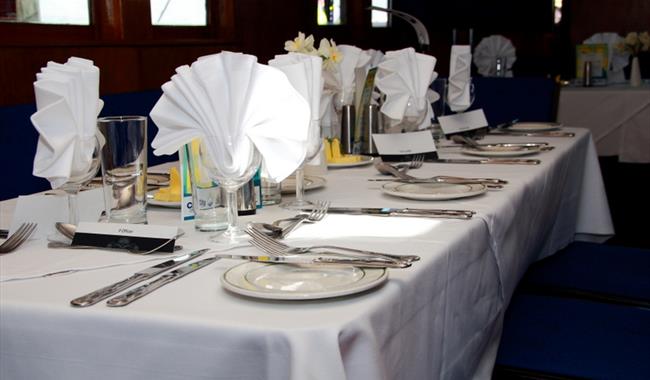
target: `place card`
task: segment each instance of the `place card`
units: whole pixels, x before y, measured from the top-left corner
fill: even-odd
[[[484,113],[482,109],[475,110],[446,116],[439,116],[438,120],[443,131],[446,136],[463,132],[471,131],[487,127],[488,123]]]
[[[68,213],[68,204],[67,197],[63,191],[52,191],[19,197],[17,201],[11,224],[10,232],[13,233],[23,222],[33,222],[39,224],[36,230],[32,235],[32,239],[43,239],[56,233],[55,226],[55,222],[66,222],[69,220]],[[101,214],[105,209],[103,189],[101,187],[96,189],[81,191],[77,196],[79,220],[84,221],[97,221]]]
[[[418,131],[416,132],[385,134],[373,134],[372,137],[378,152],[382,159],[388,161],[404,161],[411,160],[414,155],[423,155],[427,158],[438,159],[435,143],[431,131]]]
[[[80,245],[132,251],[146,251],[155,250],[161,252],[173,252],[176,238],[178,231],[177,227],[158,225],[130,224],[120,223],[104,223],[82,222],[77,226],[71,245]]]

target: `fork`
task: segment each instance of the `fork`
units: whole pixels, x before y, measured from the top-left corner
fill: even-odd
[[[280,223],[284,221],[291,221],[291,223],[285,227],[280,230],[278,238],[284,238],[291,232],[304,222],[314,223],[320,221],[327,215],[327,211],[329,207],[330,203],[329,201],[317,201],[309,214],[300,214],[291,218],[277,220],[272,223],[272,226],[279,227]]]
[[[393,262],[410,264],[411,262],[420,260],[420,257],[415,255],[395,255],[346,247],[331,245],[314,245],[307,247],[292,247],[270,237],[252,226],[248,226],[246,230],[248,234],[252,237],[251,243],[262,250],[272,255],[280,256],[294,254],[300,254],[315,253],[314,250],[319,249],[325,249],[349,252],[352,256],[356,256],[381,258]]]
[[[422,167],[424,160],[424,155],[416,155],[414,156],[413,156],[411,161],[407,163],[399,163],[392,165],[396,168],[401,172],[405,173],[410,169],[417,169],[421,167]]]
[[[30,237],[37,227],[37,223],[22,223],[20,227],[4,242],[0,246],[0,254],[8,253],[16,249]]]

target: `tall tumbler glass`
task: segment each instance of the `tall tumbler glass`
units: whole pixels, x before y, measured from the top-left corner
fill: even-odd
[[[101,151],[101,162],[106,210],[109,222],[122,223],[147,223],[146,210],[147,176],[147,118],[143,116],[115,116],[115,117],[98,118],[98,128],[105,141]]]

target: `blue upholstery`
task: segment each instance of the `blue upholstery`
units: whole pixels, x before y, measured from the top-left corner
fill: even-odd
[[[576,299],[562,298],[516,293],[505,315],[504,329],[496,361],[495,378],[504,378],[504,369],[515,369],[564,376],[595,379],[650,379],[650,309],[609,304]]]
[[[520,283],[520,289],[525,290],[550,294],[584,297],[610,302],[632,304],[650,307],[650,250],[580,242],[575,242],[559,252],[532,265]]]
[[[35,104],[22,105],[0,107],[0,159],[3,164],[3,175],[5,179],[0,187],[0,200],[2,200],[46,190],[50,188],[48,180],[32,176],[33,161],[39,136],[30,121],[30,116],[36,111]],[[151,91],[108,95],[102,96],[105,104],[100,116],[123,115],[148,115],[161,94],[160,90]],[[151,166],[168,161],[177,160],[177,155],[156,157],[149,148],[148,157],[148,164]],[[155,135],[157,128],[149,118],[148,138],[150,143]]]
[[[484,110],[489,125],[493,126],[510,121],[516,118],[520,121],[531,121],[546,122],[555,121],[556,117],[556,85],[552,79],[541,77],[525,77],[505,78],[483,77],[476,76],[472,78],[475,89],[475,99],[470,110],[480,108]]]

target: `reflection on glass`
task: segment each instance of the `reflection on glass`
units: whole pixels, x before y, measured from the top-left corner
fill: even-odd
[[[206,0],[150,0],[151,16],[151,24],[155,26],[203,26],[207,25],[207,15]]]
[[[50,24],[79,25],[90,25],[89,1],[85,0],[5,0],[0,2],[0,21],[5,22],[31,23]]]
[[[317,25],[340,25],[344,22],[342,9],[343,7],[342,2],[345,0],[317,0]]]

